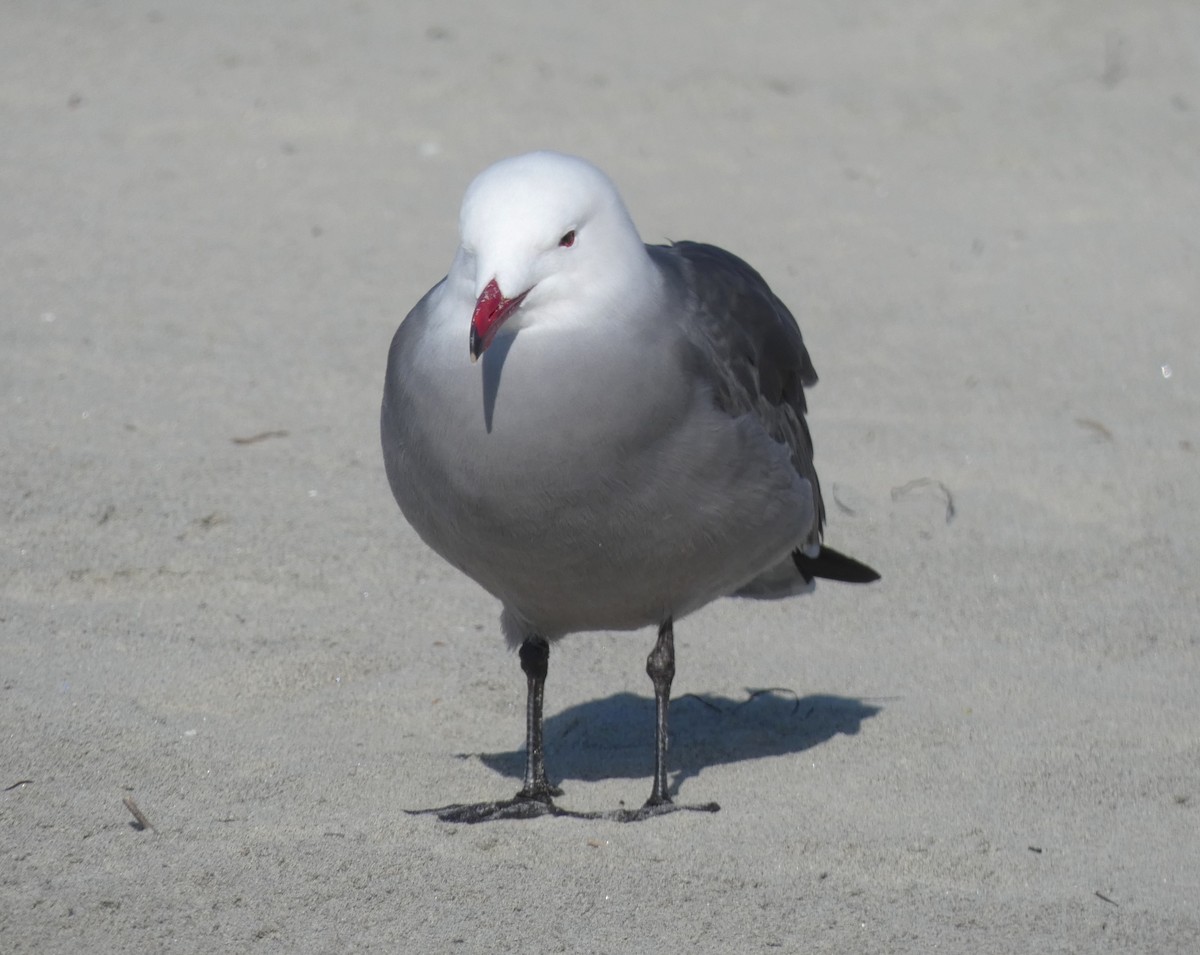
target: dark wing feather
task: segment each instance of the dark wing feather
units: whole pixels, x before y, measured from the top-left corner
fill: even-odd
[[[824,521],[824,507],[814,464],[812,438],[805,419],[806,403],[804,388],[817,383],[817,376],[795,318],[754,269],[737,256],[715,246],[685,241],[666,246],[648,246],[651,256],[669,273],[675,273],[692,301],[683,329],[696,350],[699,365],[711,382],[718,405],[732,416],[754,413],[770,436],[790,447],[792,461],[798,473],[811,483],[818,520],[806,544],[819,544]]]

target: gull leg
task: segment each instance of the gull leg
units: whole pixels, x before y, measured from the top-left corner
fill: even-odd
[[[672,617],[667,619],[660,627],[657,642],[647,659],[646,669],[654,687],[656,708],[654,780],[650,797],[640,810],[622,810],[607,816],[617,821],[631,822],[681,810],[708,812],[719,811],[717,803],[694,805],[679,805],[674,803],[668,792],[667,763],[670,693],[675,673],[675,661]]]
[[[697,805],[676,805],[668,795],[666,766],[669,696],[675,671],[672,620],[668,619],[660,628],[658,641],[647,660],[647,671],[654,685],[656,701],[656,740],[655,777],[650,799],[638,810],[621,809],[609,812],[578,812],[560,808],[552,800],[563,792],[549,783],[545,771],[543,729],[543,708],[544,686],[548,669],[549,643],[539,636],[525,639],[519,651],[521,666],[527,678],[527,727],[526,760],[523,787],[512,799],[474,804],[455,804],[432,809],[408,811],[414,814],[435,814],[441,821],[468,824],[496,820],[530,819],[547,815],[596,820],[605,819],[617,822],[633,822],[680,810],[715,812],[720,808],[716,803]]]
[[[675,674],[675,663],[672,619],[668,617],[660,627],[657,642],[647,659],[646,669],[654,687],[656,708],[655,747],[655,765],[653,785],[646,807],[661,806],[672,802],[667,790],[667,770],[666,763],[668,744],[668,719],[671,687]]]
[[[521,667],[527,678],[527,699],[526,714],[527,728],[526,761],[523,787],[517,795],[517,799],[530,799],[550,804],[552,797],[562,795],[562,790],[549,784],[545,773],[543,730],[543,709],[544,685],[548,670],[549,645],[547,641],[539,637],[532,637],[525,640],[519,650]]]
[[[455,804],[432,809],[409,811],[415,814],[435,814],[441,821],[467,824],[506,819],[530,819],[545,815],[599,818],[599,814],[581,814],[562,809],[553,803],[553,797],[561,795],[562,790],[549,784],[545,773],[543,731],[543,708],[544,686],[548,669],[549,645],[545,639],[535,636],[525,639],[519,650],[519,656],[527,681],[526,727],[527,731],[526,758],[523,787],[513,798],[499,801],[469,804]]]

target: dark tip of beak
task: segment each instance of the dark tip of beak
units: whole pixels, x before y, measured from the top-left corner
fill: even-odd
[[[503,296],[494,277],[486,286],[476,302],[471,321],[469,345],[472,364],[489,347],[503,324],[513,312],[519,308],[529,291],[529,289],[510,299]]]

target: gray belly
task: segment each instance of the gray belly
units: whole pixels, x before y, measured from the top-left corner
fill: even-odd
[[[427,364],[407,381],[389,380],[384,408],[385,458],[393,491],[406,517],[430,547],[489,591],[540,634],[550,638],[579,630],[633,629],[683,615],[733,590],[783,557],[804,536],[813,521],[811,488],[794,472],[786,450],[766,437],[752,420],[733,421],[714,408],[706,393],[680,377],[685,387],[652,389],[655,401],[588,376],[586,367],[528,366],[519,348],[512,348],[499,369],[470,367],[461,359]],[[489,397],[488,384],[500,382]]]

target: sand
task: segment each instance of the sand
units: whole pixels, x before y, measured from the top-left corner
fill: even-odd
[[[7,952],[1194,952],[1200,949],[1200,232],[1200,10],[1191,2],[532,4],[134,0],[118,4],[7,2],[0,14],[0,500],[0,950]],[[879,567],[885,580],[869,589],[823,584],[812,597],[775,604],[724,601],[680,622],[671,766],[679,800],[722,803],[718,815],[678,814],[635,825],[555,819],[453,827],[403,810],[508,796],[519,783],[524,682],[497,629],[497,603],[423,547],[391,501],[378,451],[377,412],[387,345],[397,322],[451,262],[462,189],[491,160],[538,146],[585,154],[616,179],[645,238],[718,242],[752,261],[796,312],[823,381],[810,395],[817,459],[829,506],[828,542]],[[646,633],[577,635],[554,648],[547,691],[549,769],[576,810],[638,805],[649,792],[651,709]],[[139,830],[126,799],[154,826]]]

